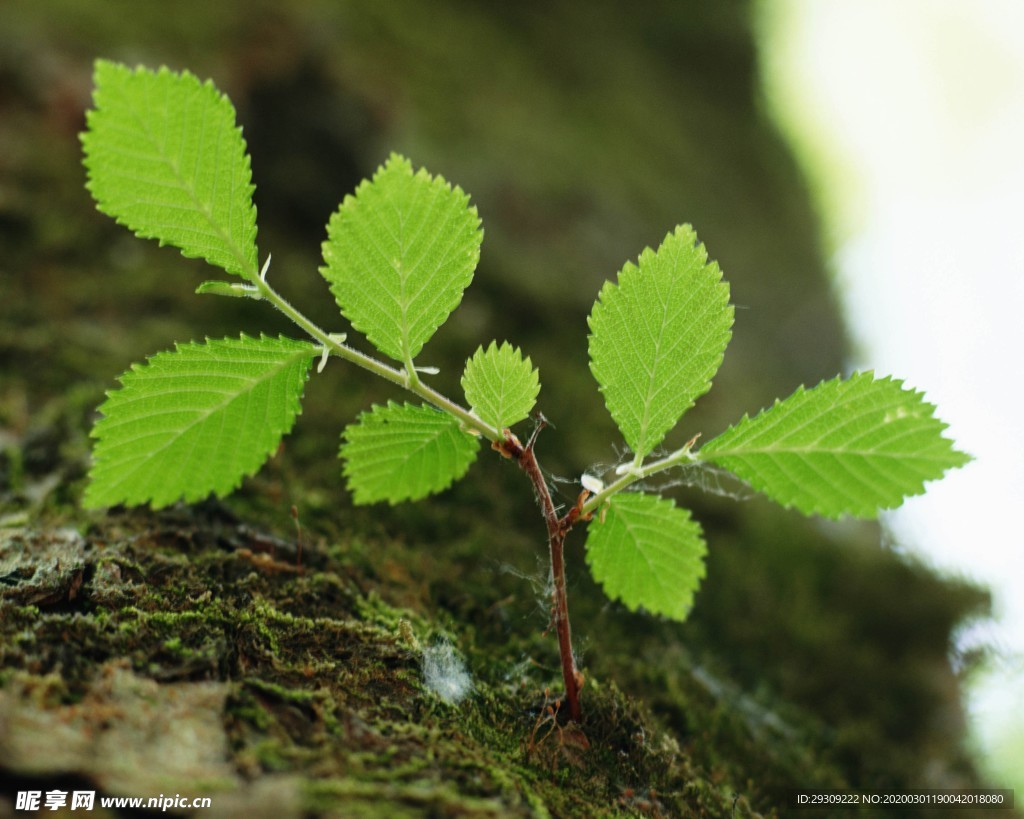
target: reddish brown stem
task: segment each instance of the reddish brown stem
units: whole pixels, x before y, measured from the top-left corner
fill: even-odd
[[[509,455],[516,458],[520,466],[532,482],[547,525],[553,588],[553,618],[559,646],[563,678],[570,718],[578,723],[582,720],[579,695],[581,685],[572,650],[563,547],[566,535],[578,516],[570,513],[563,518],[558,517],[548,488],[534,454],[534,446],[537,435],[546,423],[541,419],[525,447],[508,432],[504,445]]]

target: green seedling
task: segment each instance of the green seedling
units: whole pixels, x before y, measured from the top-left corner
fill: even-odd
[[[547,529],[553,585],[553,609],[569,715],[579,722],[581,677],[572,658],[563,541],[575,525],[587,525],[586,562],[608,595],[629,608],[683,621],[704,575],[705,545],[699,523],[671,500],[635,486],[660,473],[709,465],[729,471],[769,498],[808,515],[874,517],[970,459],[942,435],[945,428],[921,393],[867,372],[821,382],[744,419],[698,448],[696,436],[674,452],[660,449],[665,436],[712,383],[731,335],[733,315],[728,286],[689,226],[679,226],[603,286],[589,318],[590,369],[631,454],[607,479],[583,474],[578,501],[559,516],[534,453],[543,417],[538,415],[525,443],[510,430],[532,414],[541,383],[530,359],[507,342],[482,345],[467,361],[462,379],[464,404],[441,394],[426,382],[432,369],[417,366],[416,357],[460,302],[478,264],[483,233],[476,209],[462,190],[394,155],[342,202],[327,226],[321,272],[350,328],[343,333],[325,331],[288,303],[268,281],[269,256],[260,267],[249,157],[229,99],[191,74],[97,62],[94,101],[82,139],[90,189],[100,210],[140,235],[210,262],[233,278],[202,283],[197,292],[264,301],[296,324],[300,338],[243,336],[182,344],[132,367],[100,407],[86,507],[149,503],[153,508],[232,492],[272,454],[295,421],[310,370],[337,356],[397,385],[419,401],[371,407],[344,430],[339,451],[347,484],[357,504],[416,500],[445,489],[466,473],[484,441],[520,466],[533,484]],[[359,332],[383,358],[364,353],[346,341]]]

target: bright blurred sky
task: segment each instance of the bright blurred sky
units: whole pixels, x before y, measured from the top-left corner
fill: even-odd
[[[977,579],[993,588],[997,621],[961,634],[962,649],[982,643],[998,650],[988,672],[975,681],[968,698],[976,736],[994,779],[1024,790],[1024,552],[1020,521],[1024,490],[1024,421],[1016,417],[1024,404],[1024,0],[761,0],[763,65],[769,105],[799,151],[823,207],[825,227],[835,253],[833,267],[856,348],[851,366],[904,377],[936,404],[958,446],[977,458],[885,517],[895,545],[922,556],[943,572]]]

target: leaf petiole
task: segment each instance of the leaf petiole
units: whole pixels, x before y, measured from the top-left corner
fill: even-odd
[[[346,360],[416,395],[438,408],[457,418],[467,429],[471,429],[493,442],[504,441],[504,435],[501,430],[485,422],[468,410],[422,382],[418,377],[410,378],[407,370],[395,368],[345,344],[346,334],[328,333],[309,319],[275,290],[264,278],[260,277],[254,282],[260,297],[268,302],[319,343],[328,356],[333,355]]]
[[[620,477],[600,491],[592,495],[580,508],[581,517],[591,514],[614,495],[639,481],[658,473],[686,463],[694,463],[700,460],[697,454],[692,452],[692,448],[698,439],[699,435],[690,439],[684,446],[665,457],[647,464],[637,465],[635,461],[629,464]]]

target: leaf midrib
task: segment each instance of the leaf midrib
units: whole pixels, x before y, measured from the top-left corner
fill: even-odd
[[[210,210],[198,198],[195,187],[184,178],[177,168],[178,163],[172,160],[160,144],[146,122],[131,103],[131,98],[120,94],[125,103],[124,107],[129,111],[149,144],[153,146],[154,152],[161,162],[166,165],[172,176],[179,184],[181,189],[186,192],[193,204],[213,230],[213,234],[221,239],[234,257],[239,269],[247,272],[247,276],[250,280],[258,274],[255,268],[250,267],[246,255],[229,234],[225,232]],[[218,133],[214,158],[215,164],[219,167],[221,156],[221,137]],[[169,119],[169,106],[165,94],[164,111],[164,123]],[[206,112],[204,108],[202,126],[205,130],[205,120]],[[189,108],[183,114],[187,124]],[[203,86],[200,82],[199,91],[202,92]],[[219,100],[215,100],[215,104],[219,104]]]
[[[277,362],[275,367],[263,377],[252,377],[247,379],[248,386],[231,395],[225,394],[225,399],[204,411],[200,409],[198,418],[190,423],[173,431],[172,436],[160,447],[148,450],[143,458],[119,459],[122,466],[133,460],[137,461],[136,466],[128,466],[123,478],[112,487],[120,487],[136,475],[141,468],[179,441],[186,434],[197,426],[201,425],[217,412],[223,412],[232,402],[253,391],[258,384],[275,378],[298,360],[310,355],[308,351],[295,350],[290,356]],[[144,435],[116,442],[118,447],[133,443],[148,436]],[[230,359],[219,359],[224,362]]]

